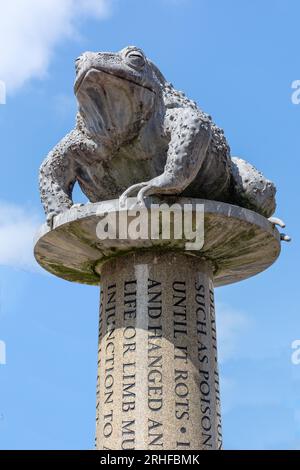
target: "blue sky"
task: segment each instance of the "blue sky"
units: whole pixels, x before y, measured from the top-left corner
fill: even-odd
[[[300,365],[293,364],[291,343],[300,338],[299,235],[300,106],[292,103],[292,82],[300,78],[299,41],[300,4],[295,0],[253,0],[249,2],[236,0],[60,0],[12,0],[0,9],[0,80],[5,80],[7,87],[7,104],[0,106],[1,170],[0,205],[0,340],[6,343],[6,365],[0,365],[0,449],[85,449],[93,447],[94,435],[97,334],[99,292],[97,288],[72,284],[44,273],[35,265],[32,256],[32,233],[43,220],[37,184],[38,169],[42,160],[55,143],[73,127],[76,105],[72,92],[75,58],[85,50],[118,50],[129,44],[139,45],[161,69],[169,81],[196,101],[224,129],[234,155],[242,157],[254,164],[276,183],[278,188],[278,206],[276,214],[285,220],[288,232],[293,238],[292,244],[283,244],[280,259],[267,271],[247,281],[216,290],[222,393],[224,447],[228,449],[300,449]]]

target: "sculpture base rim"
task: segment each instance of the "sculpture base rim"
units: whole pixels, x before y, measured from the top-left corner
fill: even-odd
[[[34,252],[36,260],[44,269],[57,276],[66,280],[92,285],[98,285],[101,278],[101,266],[109,259],[136,251],[177,251],[210,262],[213,267],[213,281],[215,286],[222,286],[243,280],[262,272],[274,263],[280,254],[280,235],[277,229],[263,216],[248,209],[222,202],[191,198],[147,198],[147,202],[158,203],[178,204],[182,207],[186,204],[191,204],[194,211],[197,204],[204,204],[204,246],[199,250],[185,250],[185,240],[176,240],[172,238],[168,240],[126,240],[114,239],[100,240],[97,236],[96,229],[102,213],[111,214],[125,210],[138,210],[135,198],[131,198],[130,206],[124,209],[118,209],[118,200],[105,201],[98,203],[89,203],[83,206],[70,209],[55,217],[52,230],[45,223],[41,228],[37,237]]]

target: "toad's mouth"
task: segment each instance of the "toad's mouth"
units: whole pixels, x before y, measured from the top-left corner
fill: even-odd
[[[155,90],[148,86],[143,85],[134,80],[131,79],[127,77],[125,77],[120,74],[114,72],[110,72],[106,70],[104,70],[100,68],[92,67],[87,70],[83,71],[76,80],[74,85],[74,89],[75,95],[77,94],[81,87],[81,86],[89,76],[95,73],[98,73],[102,75],[106,75],[111,76],[117,79],[128,82],[136,86],[140,87],[149,91],[155,94],[156,94]]]
[[[119,141],[136,137],[142,125],[149,120],[155,108],[155,98],[156,94],[150,89],[131,80],[105,71],[91,68],[80,76],[79,82],[75,84],[77,91],[76,95],[79,105],[80,113],[84,118],[87,128],[94,134],[110,140]]]

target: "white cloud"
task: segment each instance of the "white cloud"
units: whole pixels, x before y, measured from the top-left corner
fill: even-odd
[[[10,203],[0,202],[0,265],[29,270],[37,270],[38,266],[33,255],[33,248],[34,238],[38,229],[40,222],[37,216],[24,208]]]
[[[219,304],[216,309],[217,315],[218,350],[219,361],[221,364],[234,357],[239,348],[239,345],[241,341],[241,337],[248,331],[251,324],[250,318],[242,312],[237,311],[223,304]]]
[[[59,42],[66,38],[72,38],[77,34],[76,29],[79,20],[85,17],[104,18],[108,14],[111,0],[9,0],[0,4],[0,79],[5,82],[8,91],[15,90],[23,85],[27,80],[45,75],[55,47]]]

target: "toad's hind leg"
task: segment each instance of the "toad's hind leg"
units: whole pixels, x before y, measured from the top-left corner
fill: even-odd
[[[232,161],[232,165],[233,193],[234,203],[243,207],[247,207],[269,218],[275,212],[276,206],[275,197],[276,189],[273,183],[264,177],[262,173],[257,170],[254,166],[239,158],[233,156]]]

